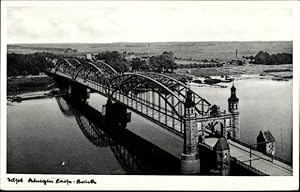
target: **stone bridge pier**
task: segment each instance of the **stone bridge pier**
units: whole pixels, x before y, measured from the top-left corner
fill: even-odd
[[[85,86],[78,83],[71,82],[68,86],[68,95],[71,100],[75,102],[79,101],[84,102],[86,102],[87,99],[90,98],[90,89]]]
[[[111,126],[116,127],[120,127],[125,128],[130,121],[131,121],[131,112],[127,112],[127,107],[117,102],[115,102],[113,103],[111,98],[109,98],[108,97],[107,102],[104,106],[103,104],[103,110],[102,115],[104,115],[106,120],[106,123]]]
[[[57,84],[60,89],[64,92],[66,92],[68,96],[73,102],[80,101],[86,102],[87,99],[90,98],[90,89],[85,85],[79,83],[73,80],[64,78],[65,77],[50,75],[52,74],[47,74],[54,77],[53,78]]]
[[[198,144],[197,127],[195,119],[195,104],[192,99],[192,92],[188,91],[186,101],[184,106],[185,110],[184,121],[184,145],[183,152],[181,158],[181,173],[184,174],[199,174],[200,172],[200,158],[198,152],[198,148],[197,146]]]

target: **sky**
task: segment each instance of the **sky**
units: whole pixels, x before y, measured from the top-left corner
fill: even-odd
[[[49,4],[35,5],[7,6],[7,43],[99,43],[122,42],[156,42],[179,41],[262,41],[293,40],[293,13],[290,7],[273,6],[267,3],[243,4],[201,4],[201,2],[193,2],[182,4],[174,2],[164,3],[145,3],[126,4],[122,3],[114,4],[102,4],[98,2],[97,4],[84,4],[74,6]]]

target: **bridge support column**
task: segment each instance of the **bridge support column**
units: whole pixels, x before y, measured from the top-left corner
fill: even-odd
[[[199,174],[200,172],[200,158],[198,153],[198,149],[197,145],[198,143],[197,126],[195,116],[195,104],[192,100],[192,96],[190,91],[189,93],[188,91],[185,106],[185,111],[184,132],[184,150],[181,157],[181,173],[184,174]]]
[[[68,90],[68,94],[70,99],[76,102],[77,101],[81,101],[86,102],[86,101],[90,96],[90,92],[88,88],[82,85],[76,83],[72,83],[70,84],[69,85]]]
[[[123,105],[119,103],[113,103],[111,99],[109,98],[108,97],[107,103],[104,108],[105,112],[104,112],[106,120],[109,125],[116,126],[120,126],[124,128],[128,125],[126,124],[131,121],[131,113],[129,112],[127,112],[127,108]]]
[[[197,153],[191,154],[185,154],[183,153],[181,157],[181,174],[191,175],[194,174],[200,174],[200,159],[198,154]]]

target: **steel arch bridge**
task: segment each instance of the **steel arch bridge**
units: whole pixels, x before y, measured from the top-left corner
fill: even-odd
[[[130,109],[171,131],[183,137],[184,129],[184,105],[186,97],[188,91],[192,92],[192,98],[196,105],[195,110],[197,117],[208,117],[209,115],[211,104],[206,100],[193,91],[183,83],[175,79],[159,73],[118,73],[109,65],[103,62],[81,61],[75,58],[63,58],[56,63],[55,68],[50,71],[53,75],[57,75],[84,85],[92,90],[101,94],[111,99],[124,105]]]

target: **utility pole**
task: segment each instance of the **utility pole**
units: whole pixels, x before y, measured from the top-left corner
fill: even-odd
[[[282,131],[282,127],[281,130],[281,138],[280,151],[281,156],[282,155],[282,151],[283,143]]]

